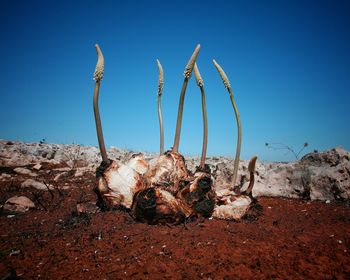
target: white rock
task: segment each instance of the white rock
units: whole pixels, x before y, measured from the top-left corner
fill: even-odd
[[[4,173],[0,175],[1,180],[2,179],[6,179],[11,178],[11,175],[6,173]]]
[[[46,190],[46,191],[48,190],[46,185],[44,183],[36,181],[32,179],[28,179],[24,181],[21,185],[21,187],[26,188],[30,188],[30,187],[40,190]],[[49,186],[48,186],[49,188],[51,187]]]
[[[26,168],[20,167],[18,167],[14,169],[14,172],[18,173],[16,174],[24,175],[28,175],[34,177],[38,175],[34,173],[30,170]]]
[[[55,176],[54,181],[57,182],[63,180],[65,178],[69,177],[70,173],[68,172],[62,172]]]
[[[34,169],[38,171],[42,168],[42,165],[39,163],[35,165],[34,164],[33,169]]]
[[[69,167],[62,167],[60,168],[54,168],[55,171],[65,172],[68,171],[73,170]]]
[[[95,173],[96,169],[95,165],[92,169],[91,165],[89,165],[89,166],[77,168],[74,175],[76,177],[80,177],[84,175],[84,174],[88,172],[92,172]]]
[[[82,177],[84,175],[85,171],[86,170],[83,170],[79,169],[78,171],[77,169],[74,175],[76,177]]]
[[[3,207],[4,210],[10,212],[24,213],[24,212],[28,211],[33,208],[35,208],[35,204],[28,198],[24,196],[16,196],[9,198],[5,203]]]
[[[337,200],[350,199],[350,153],[342,148],[336,148],[325,152],[311,153],[305,156],[299,161],[288,163],[265,163],[258,160],[256,167],[256,178],[252,196],[268,196],[311,199],[312,200]],[[71,164],[75,162],[79,164],[79,168],[83,166],[89,168],[89,172],[95,172],[95,168],[101,163],[101,155],[97,147],[40,143],[27,143],[2,140],[0,144],[0,166],[16,167],[20,166],[41,164],[45,162],[52,164]],[[216,191],[232,187],[233,158],[209,157],[206,162],[210,167],[213,173]],[[110,159],[115,159],[127,165],[132,152],[111,147],[107,152]],[[249,177],[247,171],[248,161],[241,160],[236,183],[243,182],[243,191],[247,186]],[[199,162],[199,157],[186,157],[186,165],[193,173]],[[156,158],[156,154],[144,154],[147,162],[151,164],[150,159]],[[30,176],[36,174],[27,169],[24,175]],[[76,176],[83,176],[84,171],[80,170],[76,172]],[[20,175],[24,171],[16,168]],[[70,171],[70,167],[60,171]],[[142,174],[144,170],[136,170]]]
[[[253,190],[253,196],[272,196],[296,198],[302,198],[314,200],[330,201],[337,200],[350,199],[350,152],[340,148],[336,148],[328,151],[307,154],[300,161],[289,163],[268,163],[261,165],[257,165],[257,171],[258,175]]]

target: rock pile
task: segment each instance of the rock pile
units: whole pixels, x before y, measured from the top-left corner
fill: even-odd
[[[253,192],[255,196],[278,196],[296,198],[301,198],[315,200],[346,200],[350,199],[350,153],[340,148],[336,148],[325,152],[316,153],[311,153],[305,156],[299,161],[285,164],[277,163],[260,165],[258,169],[259,175]]]
[[[350,152],[339,147],[325,152],[311,153],[305,156],[299,161],[287,163],[280,163],[256,162],[256,179],[253,191],[253,196],[268,196],[330,201],[337,200],[350,200]],[[73,170],[76,177],[82,177],[86,172],[94,173],[101,160],[101,156],[97,147],[91,147],[72,144],[72,145],[37,143],[28,143],[0,140],[0,180],[10,180],[12,176],[24,176],[22,187],[31,186],[38,189],[46,190],[49,188],[37,180],[37,173],[41,171],[42,165],[49,164],[53,169],[61,171],[55,175],[55,181],[59,183],[61,179],[70,174]],[[218,187],[217,191],[224,190],[232,187],[231,184],[233,168],[233,159],[222,157],[209,157],[207,163],[213,172]],[[244,190],[249,179],[247,172],[248,161],[241,161],[239,171],[238,180],[240,187],[235,188],[235,191]],[[108,151],[108,156],[112,159],[117,159],[123,162],[128,161],[133,152],[112,147]],[[193,172],[199,163],[199,158],[186,158],[187,168]],[[157,154],[145,154],[146,159],[155,158]]]
[[[5,212],[14,213],[23,213],[28,211],[32,208],[35,208],[35,204],[28,198],[24,196],[13,196],[6,201],[3,207],[3,209]]]

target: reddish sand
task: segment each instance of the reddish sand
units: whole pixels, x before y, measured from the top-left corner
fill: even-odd
[[[326,204],[319,202],[313,202],[275,198],[258,198],[262,211],[258,218],[253,217],[237,222],[209,219],[200,219],[176,226],[159,225],[153,226],[135,222],[128,214],[120,211],[80,215],[76,215],[76,203],[96,200],[92,189],[95,178],[91,175],[83,178],[67,178],[67,183],[75,187],[62,191],[42,192],[35,190],[21,190],[17,180],[0,183],[0,201],[1,205],[9,197],[22,194],[32,199],[37,204],[37,209],[12,217],[5,213],[0,216],[0,279],[350,279],[350,207],[348,202]]]

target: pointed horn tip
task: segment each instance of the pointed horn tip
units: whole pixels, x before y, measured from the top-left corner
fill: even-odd
[[[200,44],[198,44],[195,49],[190,58],[185,68],[184,75],[184,76],[186,79],[190,79],[194,66],[195,63],[199,53]]]
[[[163,69],[161,63],[159,59],[157,59],[157,62],[158,68]]]
[[[199,43],[196,47],[194,52],[197,53],[197,56],[200,50],[200,45]]]
[[[218,62],[214,59],[213,58],[213,62],[214,66],[219,70],[222,69]]]
[[[219,70],[221,67],[214,58],[213,61],[213,63],[215,67]]]
[[[200,49],[200,44],[198,44],[194,50],[190,59],[191,62],[191,59],[195,59],[193,60],[195,61],[199,53]]]
[[[99,56],[102,55],[102,52],[98,44],[95,44],[95,48],[97,53]]]
[[[200,44],[198,44],[194,50],[191,57],[189,61],[190,64],[191,60],[193,62],[195,62],[199,54],[200,48]]]
[[[248,165],[248,169],[250,172],[254,172],[255,168],[255,165],[257,160],[257,156],[256,155],[252,157]]]
[[[163,68],[159,60],[157,58],[157,64],[159,72],[163,75]]]

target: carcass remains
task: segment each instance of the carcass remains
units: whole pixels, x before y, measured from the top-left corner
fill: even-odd
[[[216,191],[217,187],[209,166],[205,164],[208,133],[204,85],[196,61],[200,48],[200,44],[196,47],[185,68],[184,75],[184,80],[180,96],[175,137],[172,149],[164,152],[162,115],[161,108],[161,99],[163,88],[163,69],[158,59],[157,62],[159,71],[158,90],[158,112],[160,128],[160,155],[150,160],[146,160],[142,154],[135,154],[126,164],[107,157],[98,106],[99,91],[104,69],[104,58],[100,48],[96,45],[98,59],[94,75],[95,84],[93,104],[98,141],[102,158],[102,162],[97,171],[97,185],[95,190],[98,197],[98,205],[105,210],[119,208],[127,209],[136,220],[151,224],[162,223],[178,224],[192,217],[212,217],[231,220],[238,220],[248,213],[256,201],[252,196],[252,190],[254,183],[254,177],[255,165],[257,157],[252,158],[248,167],[250,178],[249,186],[243,193],[233,191],[236,181],[240,154],[241,138],[241,129],[240,118],[229,81],[225,73],[218,63],[214,59],[213,61],[229,93],[230,99],[235,113],[238,130],[237,145],[232,184],[232,190]],[[183,108],[186,88],[191,76],[193,70],[200,90],[202,98],[203,126],[203,143],[200,163],[193,175],[187,168],[184,157],[178,151],[179,147]]]

